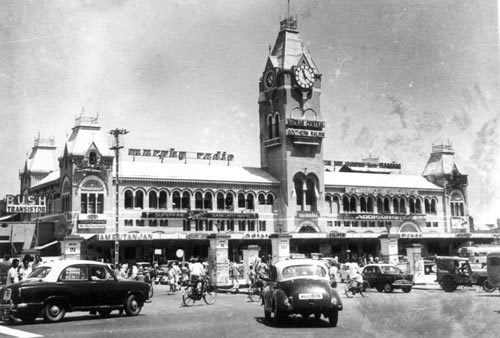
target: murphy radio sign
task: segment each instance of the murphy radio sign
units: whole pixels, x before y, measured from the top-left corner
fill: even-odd
[[[46,213],[46,198],[44,197],[27,196],[15,195],[6,195],[6,213]]]

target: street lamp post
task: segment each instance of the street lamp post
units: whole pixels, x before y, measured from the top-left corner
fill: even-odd
[[[115,208],[115,228],[114,251],[114,262],[116,267],[119,263],[119,150],[124,147],[120,142],[120,137],[128,133],[127,129],[121,129],[117,128],[112,130],[109,132],[113,137],[111,150],[114,150],[115,154],[116,168],[116,185]]]

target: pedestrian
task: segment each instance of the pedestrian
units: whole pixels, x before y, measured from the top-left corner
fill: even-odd
[[[239,266],[237,262],[236,261],[232,263],[231,268],[231,273],[232,273],[231,277],[233,285],[232,291],[234,292],[232,293],[238,293],[239,289]]]
[[[38,266],[42,264],[42,257],[38,254],[36,254],[34,260],[33,264],[32,265],[32,270],[35,270]]]
[[[334,262],[330,265],[329,273],[331,284],[332,287],[335,288],[337,287],[337,283],[338,281],[337,277],[338,271],[338,267],[336,263]]]
[[[181,270],[181,283],[185,286],[190,279],[190,275],[189,264],[186,262],[185,262],[182,267]]]
[[[6,285],[14,284],[15,283],[19,282],[19,278],[17,269],[18,269],[19,264],[19,260],[17,258],[13,260],[10,268],[8,272],[7,277]]]
[[[19,281],[23,281],[26,280],[31,273],[32,272],[31,259],[31,255],[28,254],[24,256],[22,263],[18,268]]]

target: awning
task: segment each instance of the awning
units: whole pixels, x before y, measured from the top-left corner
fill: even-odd
[[[56,244],[60,241],[55,240],[57,241],[50,242],[41,246],[37,246],[33,248],[36,250],[41,250]]]
[[[12,215],[8,215],[0,217],[0,221],[8,220],[9,219],[15,217],[13,216],[17,216],[17,214],[10,214]]]
[[[75,235],[79,236],[85,239],[86,240],[88,240],[98,235],[95,233],[76,233]]]

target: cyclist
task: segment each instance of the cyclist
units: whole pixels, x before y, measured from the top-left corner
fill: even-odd
[[[361,287],[361,286],[363,283],[363,277],[360,273],[359,268],[354,268],[350,274],[349,275],[349,282],[348,280],[349,285],[352,289],[353,286],[354,288]]]
[[[203,266],[199,261],[195,261],[193,258],[191,261],[192,264],[190,268],[191,278],[191,282],[192,282],[196,285],[195,290],[197,292],[201,293],[203,281],[201,277],[206,275],[205,274],[205,270]]]

